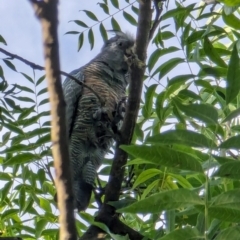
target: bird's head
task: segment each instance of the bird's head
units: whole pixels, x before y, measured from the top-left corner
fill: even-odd
[[[102,49],[102,51],[109,50],[107,51],[116,52],[121,52],[127,57],[129,57],[133,55],[135,50],[135,41],[134,37],[130,34],[128,33],[124,33],[120,31],[111,30],[108,32],[112,32],[116,35],[115,36],[106,41]]]

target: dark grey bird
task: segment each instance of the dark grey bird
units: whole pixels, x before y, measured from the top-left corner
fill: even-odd
[[[114,134],[121,118],[121,105],[126,94],[125,92],[129,81],[129,76],[130,66],[134,57],[134,40],[131,35],[120,32],[115,32],[115,36],[106,41],[101,51],[97,56],[84,66],[70,73],[74,77],[92,89],[90,89],[80,85],[71,79],[67,78],[63,84],[63,88],[66,105],[66,117],[68,129],[69,139],[70,160],[72,173],[73,189],[75,201],[75,207],[80,211],[84,210],[88,207],[90,200],[92,191],[94,188],[97,171],[113,142]]]

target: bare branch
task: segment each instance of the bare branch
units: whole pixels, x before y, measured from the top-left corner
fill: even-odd
[[[15,54],[13,54],[9,52],[4,49],[0,48],[0,52],[1,52],[10,57],[13,59],[16,59],[22,62],[36,70],[45,70],[45,67],[39,65],[25,59]],[[69,74],[63,71],[59,71],[57,72],[64,76],[69,78],[70,79],[74,81],[78,84],[88,89],[97,97],[101,104],[102,107],[104,104],[104,100],[90,87],[82,82],[81,82],[76,78]]]
[[[159,25],[160,21],[161,21],[162,5],[163,0],[153,0],[155,10],[156,14],[155,15],[155,19],[150,30],[149,37],[149,42],[153,37],[154,33]]]
[[[42,29],[44,52],[46,75],[48,86],[48,91],[50,96],[51,112],[52,120],[51,137],[53,144],[53,151],[54,165],[56,172],[56,177],[55,181],[57,189],[58,199],[58,205],[60,212],[59,222],[60,224],[60,239],[77,240],[77,232],[75,227],[73,194],[71,181],[69,153],[68,148],[68,141],[65,114],[65,105],[61,83],[61,80],[59,72],[60,68],[57,32],[58,18],[57,20],[58,15],[57,8],[58,0],[48,0],[40,1],[30,0],[34,8],[35,12],[41,23]]]

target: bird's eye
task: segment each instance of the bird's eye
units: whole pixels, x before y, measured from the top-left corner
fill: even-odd
[[[119,46],[122,46],[122,42],[121,43],[120,41]]]

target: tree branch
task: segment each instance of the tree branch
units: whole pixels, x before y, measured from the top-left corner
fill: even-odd
[[[104,204],[102,206],[95,220],[95,221],[104,223],[114,234],[127,235],[134,240],[140,240],[145,237],[120,221],[115,211],[115,208],[107,204],[110,201],[118,201],[121,191],[121,187],[124,177],[125,163],[126,165],[128,154],[119,148],[120,145],[127,145],[131,143],[132,138],[138,114],[140,103],[145,68],[138,68],[140,66],[132,65],[131,78],[129,89],[129,94],[126,113],[121,131],[120,138],[116,145],[116,149],[114,159],[111,170],[108,183],[106,187]],[[145,63],[147,55],[147,48],[150,37],[150,30],[152,35],[153,35],[156,28],[160,21],[156,23],[154,28],[150,29],[151,25],[152,12],[151,7],[151,0],[141,0],[139,3],[139,15],[136,42],[136,53],[141,62]],[[82,240],[93,239],[104,239],[102,238],[98,238],[99,234],[103,234],[104,230],[92,225],[80,239]]]
[[[10,57],[13,59],[16,59],[22,62],[36,70],[45,70],[45,67],[41,66],[23,58],[15,54],[13,54],[9,52],[2,48],[0,48],[0,52],[1,52]],[[78,84],[88,89],[97,97],[101,104],[102,107],[104,103],[104,100],[90,87],[82,82],[81,82],[76,78],[69,74],[63,71],[59,70],[58,69],[58,73],[59,73],[64,76],[69,78],[70,79],[74,81]]]
[[[129,88],[129,94],[126,113],[124,119],[123,125],[121,131],[121,135],[120,140],[117,144],[116,150],[113,163],[110,174],[110,178],[106,188],[105,204],[106,203],[109,201],[117,201],[119,197],[124,174],[124,166],[127,161],[127,153],[119,148],[120,145],[127,145],[131,143],[132,138],[138,114],[141,96],[145,68],[139,68],[138,66],[132,65],[131,80]],[[138,57],[141,61],[145,63],[147,54],[147,50],[152,13],[151,8],[151,0],[145,0],[141,1],[140,0],[139,15],[136,42],[136,53]],[[108,208],[114,208],[104,204]],[[115,211],[113,209],[113,214]]]
[[[57,32],[58,18],[58,13],[57,8],[58,0],[48,0],[40,1],[30,0],[37,16],[41,22],[43,39],[44,52],[46,75],[48,86],[48,91],[50,96],[51,112],[52,120],[51,137],[53,144],[53,151],[54,165],[56,172],[56,177],[55,181],[57,189],[58,199],[58,205],[60,212],[59,222],[60,224],[60,239],[65,240],[77,240],[77,233],[75,225],[74,212],[74,206],[72,186],[71,181],[69,153],[67,146],[68,146],[68,141],[65,116],[65,105],[61,83],[61,80],[59,72],[60,68]]]
[[[163,0],[153,0],[155,10],[156,14],[155,15],[155,19],[150,30],[149,35],[149,42],[153,37],[154,33],[159,25],[160,21],[161,21],[162,5]],[[160,7],[159,4],[159,3],[161,3]]]

